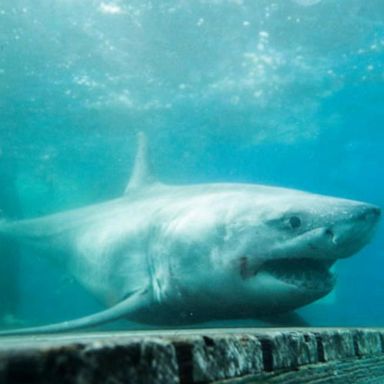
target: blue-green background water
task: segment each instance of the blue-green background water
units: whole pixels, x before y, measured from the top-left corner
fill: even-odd
[[[0,6],[0,177],[9,190],[0,205],[8,216],[32,217],[114,198],[121,194],[128,179],[136,146],[135,133],[143,130],[149,137],[154,167],[160,180],[175,184],[220,181],[252,182],[278,185],[366,201],[384,207],[384,2],[380,0],[192,0],[104,0],[2,0]],[[337,264],[338,282],[334,293],[324,300],[299,311],[312,325],[339,325],[384,326],[384,253],[383,249],[384,229],[381,225],[375,240],[356,256]],[[78,317],[101,308],[97,302],[78,287],[72,279],[48,265],[38,255],[22,254],[18,263],[14,291],[8,290],[14,320],[24,324],[38,324]]]

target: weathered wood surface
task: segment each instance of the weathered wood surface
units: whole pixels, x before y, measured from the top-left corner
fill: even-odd
[[[363,384],[384,383],[384,329],[322,329],[304,328],[300,329],[235,329],[186,331],[89,333],[65,335],[26,337],[4,337],[0,339],[0,383],[35,384],[67,384],[71,383],[82,384],[159,383],[174,384],[201,383],[227,383],[321,384],[336,383],[345,384],[354,383]]]

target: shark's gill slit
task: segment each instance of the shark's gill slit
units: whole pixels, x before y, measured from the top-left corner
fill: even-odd
[[[242,279],[247,279],[245,278],[249,277],[248,263],[248,258],[245,256],[241,256],[239,260],[240,268],[240,277],[241,275]]]

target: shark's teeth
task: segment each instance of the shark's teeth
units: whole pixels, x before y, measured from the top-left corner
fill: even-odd
[[[334,284],[334,279],[329,270],[329,268],[332,263],[319,261],[318,260],[301,258],[302,259],[282,259],[265,262],[262,268],[263,271],[269,273],[280,280],[292,285],[312,291],[328,291],[332,289]]]

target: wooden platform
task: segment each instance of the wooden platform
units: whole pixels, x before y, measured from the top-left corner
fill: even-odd
[[[204,383],[270,383],[279,384],[384,383],[384,329],[325,329],[303,328],[299,329],[224,329],[185,331],[89,333],[27,337],[4,337],[0,339],[0,384],[62,384],[76,383],[80,384],[161,383],[167,384]]]

